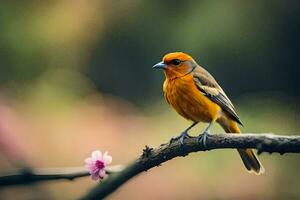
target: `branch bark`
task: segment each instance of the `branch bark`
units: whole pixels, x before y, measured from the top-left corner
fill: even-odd
[[[206,147],[203,146],[198,143],[199,137],[193,137],[185,139],[183,147],[179,144],[178,140],[171,143],[163,144],[156,148],[155,149],[147,147],[143,150],[143,154],[135,161],[129,165],[123,170],[120,172],[112,174],[86,194],[81,200],[94,199],[101,199],[107,196],[117,189],[126,182],[135,176],[154,167],[159,166],[163,163],[176,157],[182,156],[186,156],[190,153],[195,152],[216,149],[240,148],[244,149],[249,148],[257,149],[259,154],[263,152],[271,153],[276,152],[281,154],[288,153],[300,153],[300,136],[281,136],[269,134],[220,134],[216,135],[210,135],[207,140]]]
[[[75,167],[71,168],[54,168],[40,169],[36,169],[34,170],[29,168],[25,168],[20,170],[8,172],[0,175],[0,187],[15,185],[29,184],[30,183],[46,181],[59,180],[63,179],[66,180],[73,180],[77,178],[88,176],[90,175],[89,172],[82,167]],[[117,166],[112,166],[107,169],[105,173],[110,174],[121,171],[123,167],[116,165]]]

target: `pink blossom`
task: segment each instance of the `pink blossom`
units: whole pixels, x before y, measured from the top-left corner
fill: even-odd
[[[89,172],[91,174],[91,178],[96,181],[100,179],[103,179],[106,173],[106,166],[110,164],[112,161],[112,157],[108,155],[108,152],[105,152],[103,155],[101,151],[97,150],[92,152],[91,157],[85,159],[86,167],[86,168]]]

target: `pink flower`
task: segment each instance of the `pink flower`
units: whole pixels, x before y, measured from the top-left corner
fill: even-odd
[[[106,169],[105,171],[106,166],[110,164],[112,161],[112,157],[108,155],[108,152],[105,152],[103,155],[101,151],[97,150],[92,152],[91,157],[85,159],[86,167],[86,168],[89,172],[91,174],[91,178],[96,181],[100,179],[103,179],[106,173]]]

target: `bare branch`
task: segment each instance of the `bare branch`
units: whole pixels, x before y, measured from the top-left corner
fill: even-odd
[[[85,196],[81,199],[100,199],[105,197],[114,191],[128,180],[140,173],[150,169],[176,157],[185,156],[193,152],[210,150],[215,149],[238,148],[250,148],[257,149],[258,153],[267,152],[271,153],[276,152],[281,154],[288,153],[300,153],[300,136],[277,136],[270,134],[221,134],[217,135],[210,135],[206,143],[206,148],[198,143],[199,137],[186,138],[184,146],[181,146],[178,141],[174,141],[171,143],[163,144],[154,149],[147,146],[143,151],[143,154],[135,161],[125,168],[121,166],[112,166],[107,169],[107,173],[111,174],[111,175],[94,188]],[[72,180],[80,177],[89,176],[89,174],[84,168],[65,168],[53,169],[37,169],[33,170],[29,169],[25,169],[0,175],[0,187],[12,185],[17,185],[45,181],[65,179],[66,180]]]
[[[159,166],[163,163],[176,157],[182,156],[186,156],[190,153],[215,149],[242,148],[250,148],[257,149],[259,154],[263,152],[267,152],[271,153],[276,152],[281,154],[288,153],[300,153],[300,136],[281,136],[269,134],[219,134],[217,135],[210,135],[206,143],[206,148],[198,143],[199,137],[187,138],[184,142],[184,147],[179,144],[178,140],[171,143],[163,144],[154,149],[147,147],[143,150],[143,154],[135,161],[120,172],[112,174],[89,192],[81,199],[101,199],[112,193],[114,191],[127,181],[133,177],[144,171],[146,171],[156,166]]]
[[[45,181],[58,180],[62,179],[69,180],[73,180],[77,178],[88,176],[90,175],[89,172],[82,167],[75,167],[73,168],[57,168],[39,169],[35,169],[35,170],[28,168],[20,169],[22,170],[8,172],[0,175],[0,187],[8,186],[13,185],[18,185],[31,183]],[[116,166],[112,166],[107,168],[106,173],[109,174],[121,171],[124,168],[116,164]]]

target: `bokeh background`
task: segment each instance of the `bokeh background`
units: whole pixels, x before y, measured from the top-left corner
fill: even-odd
[[[300,78],[299,59],[300,11],[299,1],[269,0],[244,1],[240,0],[214,1],[209,0],[163,1],[156,0],[152,1],[125,0],[119,1],[89,0],[49,0],[7,1],[0,1],[0,168],[2,172],[24,166],[38,167],[61,167],[84,166],[83,160],[94,150],[108,151],[113,157],[113,164],[127,164],[141,154],[145,145],[156,147],[181,131],[190,124],[176,114],[164,101],[162,93],[163,73],[152,71],[151,67],[160,60],[165,53],[176,51],[188,52],[217,79],[234,103],[244,124],[243,132],[268,132],[291,135],[300,133],[299,116],[299,92]],[[208,152],[194,153],[187,157],[175,159],[136,177],[111,195],[109,199],[300,199],[299,155],[262,154],[260,158],[267,170],[263,176],[248,175],[235,150],[216,150]],[[23,186],[0,188],[0,199],[77,199],[96,184],[86,177],[72,181],[58,181]],[[194,135],[201,133],[203,124],[193,130]],[[223,132],[216,124],[212,131],[218,133]]]

